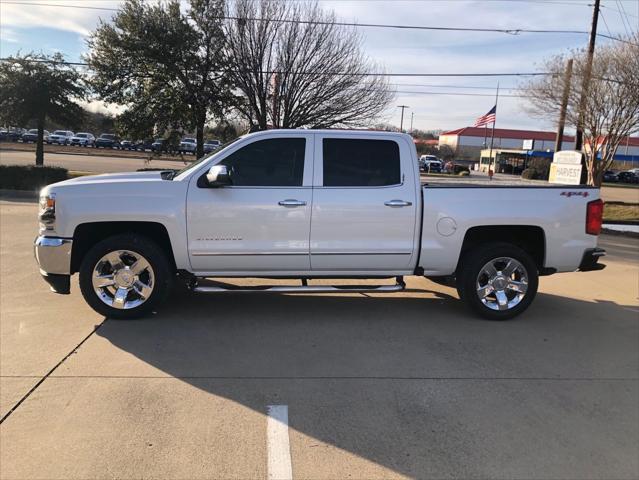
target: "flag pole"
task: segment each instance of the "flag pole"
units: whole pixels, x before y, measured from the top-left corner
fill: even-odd
[[[499,81],[497,85],[495,105],[495,115],[492,127],[491,140],[490,146],[489,161],[489,177],[492,181],[492,175],[490,175],[490,165],[492,162],[494,166],[493,171],[493,175],[496,170],[496,156],[494,163],[492,160],[493,145],[494,141],[494,137],[496,118],[497,108],[499,93]]]

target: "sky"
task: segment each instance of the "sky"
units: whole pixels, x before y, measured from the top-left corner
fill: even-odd
[[[518,34],[395,29],[358,27],[364,53],[387,73],[495,73],[539,71],[544,60],[556,54],[587,46],[588,34]],[[513,29],[589,30],[592,16],[592,0],[319,0],[322,7],[335,12],[339,20],[349,22],[446,27],[467,27]],[[515,94],[524,80],[516,77],[391,77],[390,82],[397,93],[395,100],[380,120],[398,126],[400,122],[400,105],[407,105],[404,116],[404,129],[409,128],[412,120],[414,128],[425,130],[449,130],[472,125],[477,117],[484,114],[494,105],[497,82],[501,85],[497,114],[497,127],[505,128],[554,130],[554,121],[531,117],[527,111],[525,99],[505,96]],[[8,0],[0,0],[0,56],[4,57],[19,52],[63,53],[69,61],[79,61],[86,50],[86,36],[102,21],[108,22],[114,12],[99,10],[98,7],[115,8],[122,2],[115,0],[15,0],[32,5],[17,5]],[[602,0],[599,33],[616,36],[639,30],[639,0]],[[68,8],[63,5],[91,7],[95,9]],[[597,38],[598,45],[613,41]],[[94,103],[93,109],[105,108]]]

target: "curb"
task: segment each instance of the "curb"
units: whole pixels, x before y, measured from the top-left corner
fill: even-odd
[[[0,189],[0,199],[18,199],[39,200],[39,191],[21,190],[4,189]]]

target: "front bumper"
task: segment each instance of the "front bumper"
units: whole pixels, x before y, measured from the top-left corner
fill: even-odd
[[[606,253],[604,249],[598,248],[593,248],[585,251],[578,269],[578,271],[583,272],[592,271],[596,271],[604,269],[607,265],[598,263],[599,258],[603,257]]]
[[[68,294],[70,291],[70,273],[71,261],[72,239],[65,238],[38,236],[34,242],[34,254],[37,262],[40,268],[40,272],[45,280],[50,284],[52,291],[63,294]]]

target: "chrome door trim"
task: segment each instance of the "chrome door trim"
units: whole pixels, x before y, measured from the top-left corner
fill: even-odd
[[[196,256],[284,256],[282,255],[291,256],[306,256],[309,254],[306,252],[302,253],[292,252],[254,252],[250,253],[246,252],[227,252],[223,253],[219,252],[215,252],[211,253],[207,252],[192,252],[191,255]]]

